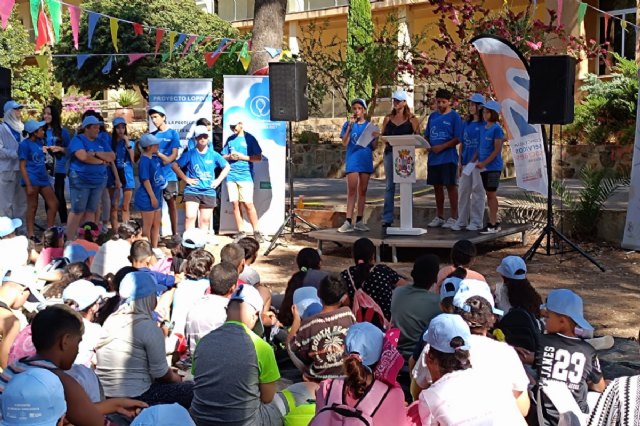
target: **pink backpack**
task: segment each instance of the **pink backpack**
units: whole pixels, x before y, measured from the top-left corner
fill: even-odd
[[[383,312],[379,305],[375,302],[373,298],[369,295],[361,288],[356,288],[354,281],[349,268],[346,269],[349,277],[350,285],[354,291],[354,298],[352,302],[352,311],[358,323],[365,322],[369,322],[385,331],[389,326],[389,322],[385,317]]]
[[[374,426],[373,418],[392,388],[378,380],[375,380],[369,392],[352,407],[347,404],[344,397],[344,379],[335,379],[331,381],[326,397],[325,405],[313,418],[308,426]]]

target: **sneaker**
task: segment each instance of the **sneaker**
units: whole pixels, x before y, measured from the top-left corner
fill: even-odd
[[[450,229],[454,231],[461,231],[463,227],[457,221],[452,225],[451,225]]]
[[[499,222],[498,221],[494,227],[496,231],[497,232],[501,231],[501,223]]]
[[[482,226],[480,226],[473,224],[469,224],[466,228],[467,231],[478,231],[482,229]]]
[[[450,218],[446,220],[444,224],[442,224],[442,228],[450,229],[451,228],[457,223],[457,219]]]
[[[266,241],[265,240],[262,234],[258,231],[254,231],[253,237],[258,243],[262,243]]]
[[[246,237],[247,236],[246,233],[242,232],[238,232],[232,236],[233,242],[235,243],[241,239]]]
[[[341,227],[339,227],[337,231],[341,233],[346,233],[355,231],[354,230],[354,226],[349,222],[345,220],[345,221]]]
[[[365,232],[370,230],[368,226],[362,221],[356,222],[354,228],[356,231],[360,231]]]
[[[489,224],[483,228],[478,232],[481,234],[492,234],[497,233],[500,229],[498,224],[494,225],[491,225]]]
[[[426,226],[431,227],[439,227],[443,226],[446,222],[444,219],[437,216]]]

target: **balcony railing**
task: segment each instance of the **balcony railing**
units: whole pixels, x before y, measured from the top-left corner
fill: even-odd
[[[253,19],[255,0],[226,0],[219,2],[216,12],[222,19],[232,22]],[[349,5],[349,0],[288,0],[287,9],[287,13],[294,13],[328,9]],[[212,10],[212,8],[213,0],[196,0],[197,4],[208,10]],[[380,0],[371,0],[372,3]]]

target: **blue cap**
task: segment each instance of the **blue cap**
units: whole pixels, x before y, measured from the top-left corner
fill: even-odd
[[[449,277],[444,280],[441,285],[440,290],[440,301],[448,297],[454,297],[461,283],[462,279],[455,277]]]
[[[572,291],[567,289],[557,289],[550,292],[547,297],[546,303],[541,305],[539,309],[545,309],[554,313],[567,316],[573,320],[577,325],[579,327],[584,330],[593,330],[593,328],[585,319],[583,315],[583,302],[581,297]]]
[[[452,302],[454,306],[467,312],[471,312],[471,307],[466,303],[469,298],[477,296],[482,298],[489,302],[495,315],[504,315],[503,311],[495,308],[495,303],[494,298],[488,285],[486,282],[474,279],[463,279],[460,283],[458,290],[455,295]]]
[[[293,303],[296,307],[302,319],[305,319],[320,312],[322,310],[323,306],[322,302],[317,295],[317,289],[314,287],[302,287],[295,290],[293,297]]]
[[[15,109],[21,109],[25,107],[14,100],[8,100],[4,105],[3,110],[5,114],[10,110]]]
[[[127,124],[125,119],[122,117],[117,117],[112,121],[112,125],[114,128],[121,124]]]
[[[489,100],[483,104],[483,107],[486,109],[496,111],[494,112],[500,113],[501,111],[501,107],[500,103],[494,100]]]
[[[367,104],[365,100],[361,98],[356,98],[351,101],[351,106],[355,105],[356,104],[360,104],[366,111],[367,107]]]
[[[142,410],[142,412],[135,418],[131,424],[131,426],[172,426],[176,425],[187,426],[196,426],[186,409],[175,402],[174,404],[166,404],[156,405]]]
[[[131,301],[141,299],[156,293],[156,280],[151,273],[144,271],[134,271],[125,275],[121,282],[119,290],[119,296],[127,301]]]
[[[362,360],[363,365],[370,366],[378,362],[380,358],[383,346],[384,334],[379,328],[367,322],[353,324],[347,331],[345,341],[345,345],[347,354],[358,354]]]
[[[149,133],[145,133],[140,137],[139,142],[140,146],[144,148],[154,145],[159,145],[160,141],[153,135]]]
[[[11,218],[4,216],[0,217],[0,239],[14,232],[18,228],[22,225],[22,220],[18,218],[11,219]]]
[[[148,114],[150,115],[155,112],[163,116],[166,116],[166,112],[164,108],[162,106],[156,105],[156,106],[149,108]]]
[[[81,245],[76,243],[71,243],[64,248],[63,256],[69,260],[69,263],[84,262],[90,257],[94,256],[97,252],[93,250],[88,250]]]
[[[396,90],[392,95],[392,99],[400,101],[406,101],[408,98],[408,96],[406,92],[402,90]]]
[[[487,101],[486,100],[484,96],[478,93],[473,93],[468,99],[468,101],[476,103],[483,104]]]
[[[245,302],[254,308],[258,312],[262,312],[264,306],[264,302],[258,290],[252,286],[247,284],[242,284],[244,285],[240,285],[232,295],[229,301],[238,301]]]
[[[451,347],[451,342],[454,338],[459,337],[463,339],[464,344],[456,349],[467,350],[470,350],[470,341],[471,333],[468,325],[460,315],[443,313],[437,316],[430,321],[428,329],[423,336],[423,340],[433,348],[444,353],[455,353],[456,348]]]
[[[43,127],[47,124],[45,121],[41,121],[29,120],[25,122],[24,126],[24,130],[28,133],[30,134],[34,133],[39,129]]]
[[[521,257],[517,256],[507,256],[502,260],[500,265],[496,269],[497,272],[504,277],[511,279],[518,280],[522,280],[526,278],[527,272],[527,267],[525,261]]]
[[[84,128],[91,125],[101,125],[104,123],[97,118],[97,117],[91,115],[86,117],[85,117],[82,123],[81,127]]]
[[[1,425],[8,426],[55,426],[67,410],[64,389],[60,380],[55,374],[44,368],[31,368],[14,376],[6,386],[2,395],[1,409],[2,413],[2,420]]]

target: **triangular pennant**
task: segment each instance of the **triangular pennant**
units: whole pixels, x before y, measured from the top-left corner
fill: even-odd
[[[37,23],[38,29],[38,35],[36,39],[35,46],[35,50],[38,51],[46,44],[50,42],[49,33],[49,27],[47,18],[43,10],[41,8]]]
[[[241,51],[238,54],[238,59],[241,63],[242,64],[245,71],[245,73],[248,69],[249,65],[251,61],[251,58],[249,54],[246,55],[248,56],[243,56]]]
[[[87,45],[90,49],[92,48],[91,44],[95,28],[102,15],[98,13],[94,12],[88,12],[88,41]]]
[[[212,36],[208,36],[205,38],[201,39],[198,43],[199,46],[205,45],[212,41],[215,38]]]
[[[0,2],[0,12],[1,26],[3,30],[7,27],[9,19],[15,4],[15,0],[5,0]]]
[[[181,33],[180,34],[177,41],[173,46],[173,50],[175,50],[184,42],[187,37],[187,34]]]
[[[205,63],[206,61],[208,67],[211,68],[216,62],[222,53],[229,45],[230,44],[226,44],[216,49],[216,51],[212,53],[205,53]]]
[[[41,70],[46,71],[48,70],[49,55],[35,55],[35,58],[38,65]]]
[[[55,38],[55,42],[60,40],[60,29],[62,14],[61,7],[61,3],[57,0],[47,0],[47,4],[49,11],[53,28]]]
[[[70,21],[74,43],[75,50],[78,50],[79,44],[79,25],[81,10],[78,6],[67,5],[70,17]]]
[[[190,48],[196,40],[198,38],[195,35],[190,37],[185,46],[185,47],[182,52],[182,56],[184,57],[187,53]]]
[[[174,31],[170,31],[169,34],[169,44],[170,48],[169,53],[169,57],[171,57],[173,49],[171,48],[174,47],[175,41],[176,32]]]
[[[156,30],[156,35],[155,52],[154,57],[157,56],[165,31],[164,29],[158,28]]]
[[[282,49],[279,49],[268,47],[264,50],[272,57],[270,58],[274,58],[279,55],[282,51]]]
[[[205,36],[200,36],[202,35],[198,36],[197,37],[194,43],[195,43],[196,47],[200,46],[202,42],[205,38]]]
[[[110,30],[112,43],[116,52],[118,52],[118,30],[119,26],[118,19],[116,18],[110,17],[109,20]]]
[[[77,69],[80,70],[83,66],[86,61],[91,55],[87,54],[79,54],[76,56],[77,64]]]
[[[102,69],[102,73],[105,74],[109,74],[111,71],[114,58],[114,55],[110,55],[108,60],[104,67]]]
[[[170,53],[168,52],[166,52],[162,54],[161,59],[162,62],[166,62],[170,57]]]
[[[239,55],[241,58],[245,58],[250,57],[249,52],[249,46],[248,42],[245,41],[242,46],[240,53],[239,51]]]
[[[132,53],[127,55],[129,60],[128,62],[128,66],[129,65],[133,64],[136,61],[147,55],[144,53]]]
[[[38,38],[38,25],[39,13],[41,2],[41,0],[30,0],[30,11],[32,23],[32,27],[34,32],[34,37]]]
[[[577,24],[580,25],[583,21],[584,20],[588,5],[586,4],[588,3],[581,2],[578,7],[577,16]]]
[[[621,28],[626,32],[628,32],[627,25],[627,21],[623,19],[621,21]]]
[[[558,27],[562,25],[563,4],[563,0],[557,0],[557,25]]]
[[[604,13],[603,15],[604,21],[604,31],[605,41],[609,40],[608,29],[609,25],[609,21],[611,17],[609,14]]]
[[[134,35],[139,36],[143,35],[143,28],[142,24],[138,23],[132,23],[133,29],[134,31]]]
[[[237,42],[239,43],[231,43],[231,47],[229,53],[231,55],[235,53],[238,48],[239,46],[240,48],[241,43]]]

